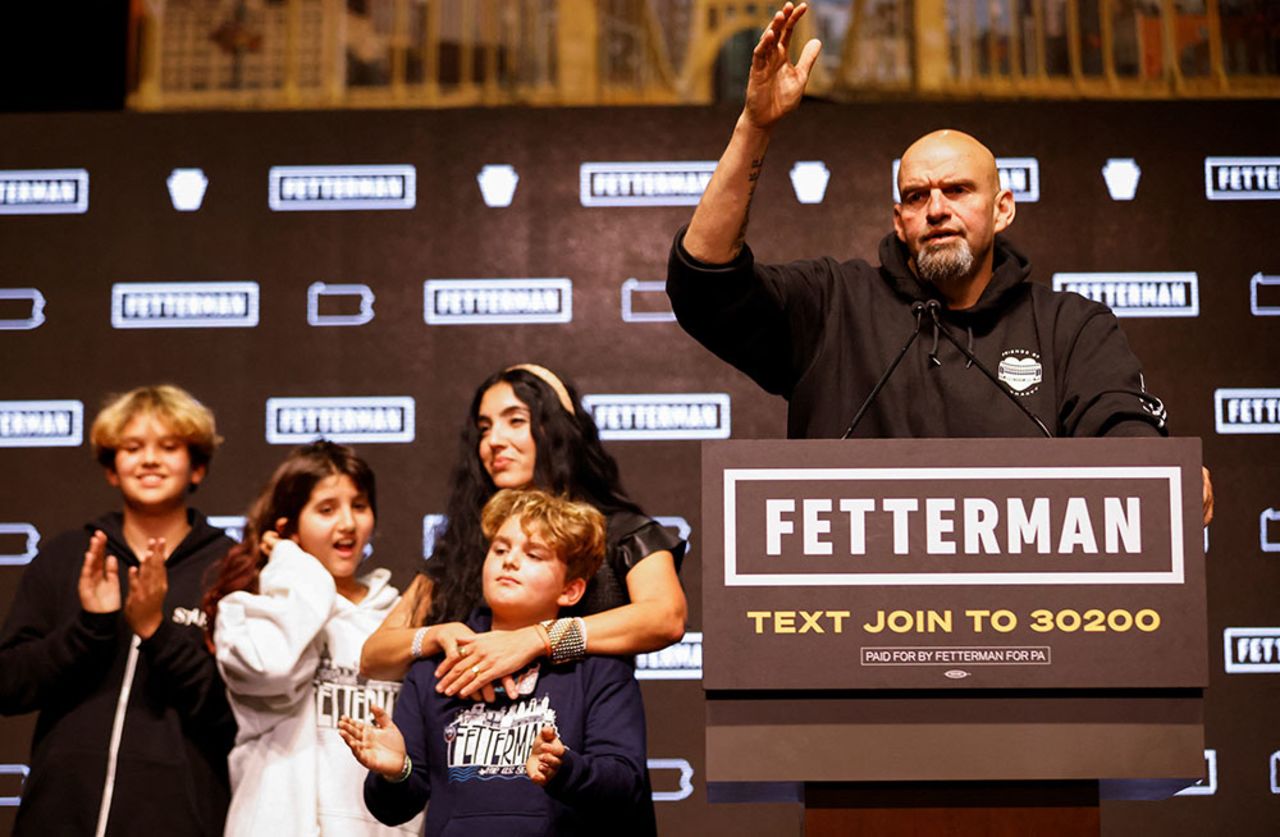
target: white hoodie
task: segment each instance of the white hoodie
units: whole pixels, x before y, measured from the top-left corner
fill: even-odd
[[[335,722],[343,715],[371,722],[370,704],[377,703],[390,713],[400,684],[368,680],[358,675],[361,646],[399,599],[388,570],[378,569],[360,579],[369,591],[358,605],[337,594],[333,578],[321,563],[292,541],[280,541],[259,577],[259,594],[242,591],[229,594],[219,602],[215,638],[217,660],[240,728],[229,760],[232,796],[225,832],[229,837],[376,837],[421,833],[422,816],[394,829],[377,822],[363,804],[363,783],[366,772],[340,738]]]

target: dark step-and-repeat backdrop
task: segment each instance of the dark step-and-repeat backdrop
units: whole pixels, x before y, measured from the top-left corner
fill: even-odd
[[[542,363],[575,379],[639,503],[692,541],[682,574],[692,607],[685,642],[638,660],[649,720],[650,764],[663,834],[798,833],[795,805],[707,803],[702,739],[699,439],[782,437],[786,407],[699,347],[674,324],[662,287],[669,244],[701,192],[736,118],[727,109],[670,109],[9,116],[0,120],[0,609],[8,610],[24,567],[43,541],[119,504],[87,449],[86,430],[105,396],[147,382],[174,381],[213,407],[226,442],[194,501],[231,528],[287,447],[323,431],[354,443],[378,472],[383,496],[371,563],[390,565],[402,586],[428,551],[472,389],[493,370],[525,360]],[[1280,818],[1280,492],[1280,251],[1274,236],[1280,213],[1280,105],[1254,102],[830,105],[813,101],[778,130],[757,192],[749,240],[760,259],[875,256],[877,240],[890,228],[895,158],[918,135],[944,125],[968,130],[989,143],[1020,206],[1010,237],[1033,261],[1037,281],[1075,290],[1112,305],[1145,366],[1147,387],[1167,403],[1174,434],[1200,437],[1217,486],[1219,514],[1207,533],[1212,678],[1206,701],[1206,781],[1175,799],[1103,804],[1107,834],[1269,834]],[[0,720],[0,829],[9,826],[23,785],[33,716]]]

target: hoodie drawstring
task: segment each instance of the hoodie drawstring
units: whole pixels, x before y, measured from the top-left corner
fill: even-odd
[[[928,355],[931,363],[934,367],[940,367],[943,365],[937,355],[939,346],[940,331],[941,327],[939,319],[939,314],[940,306],[936,300],[929,300],[926,304],[926,308],[930,315],[933,327],[933,331],[932,346]]]
[[[966,326],[967,334],[967,345],[968,351],[967,353],[969,357],[966,363],[965,369],[972,367],[973,362],[974,335],[972,325]]]

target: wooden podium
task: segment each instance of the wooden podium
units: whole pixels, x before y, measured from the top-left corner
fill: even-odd
[[[1204,775],[1203,692],[1208,676],[1198,439],[739,441],[703,445],[703,614],[707,776],[712,801],[803,801],[806,834],[1098,834],[1100,798],[1163,798]]]

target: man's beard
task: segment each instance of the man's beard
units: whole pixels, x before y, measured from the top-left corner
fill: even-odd
[[[938,287],[965,279],[971,275],[975,261],[969,245],[963,238],[959,238],[952,243],[943,245],[922,247],[916,258],[917,273],[922,279]]]

